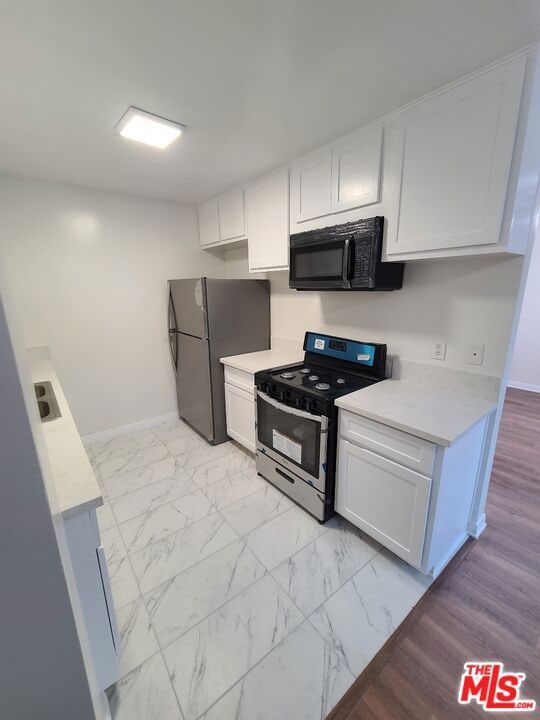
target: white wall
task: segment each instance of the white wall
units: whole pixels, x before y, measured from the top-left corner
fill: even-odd
[[[504,365],[523,260],[519,257],[509,258],[471,258],[453,260],[410,262],[405,268],[404,289],[387,293],[343,292],[300,292],[288,289],[288,276],[286,272],[269,273],[271,285],[272,336],[301,340],[306,330],[313,330],[361,340],[386,342],[390,353],[407,359],[501,376]],[[467,345],[473,342],[486,344],[484,364],[479,367],[466,364]],[[446,361],[431,360],[432,344],[440,339],[448,342]]]
[[[223,258],[199,250],[196,210],[188,206],[53,183],[0,176],[0,244],[5,252],[3,262],[23,340],[27,346],[48,345],[80,432],[88,434],[172,412],[177,408],[166,331],[166,279],[206,274],[223,277],[225,266]]]
[[[540,392],[540,243],[540,228],[536,236],[532,252],[522,308],[520,316],[509,381],[511,386]]]
[[[49,486],[51,478],[42,473],[44,457],[42,443],[38,443],[40,428],[31,384],[28,380],[22,352],[13,329],[9,327],[4,312],[4,299],[0,281],[0,396],[2,400],[0,415],[0,546],[2,550],[2,574],[0,598],[2,671],[0,675],[0,718],[76,718],[80,720],[95,720],[104,714],[95,714],[74,614],[76,608],[71,605],[63,564],[68,562],[67,551],[57,517],[52,517],[45,480]]]

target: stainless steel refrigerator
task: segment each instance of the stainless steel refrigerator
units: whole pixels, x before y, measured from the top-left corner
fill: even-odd
[[[223,366],[219,363],[221,357],[268,349],[270,345],[270,315],[269,282],[265,280],[243,280],[201,278],[169,280],[169,307],[168,314],[170,350],[175,373],[179,415],[210,442],[217,444],[227,441]]]

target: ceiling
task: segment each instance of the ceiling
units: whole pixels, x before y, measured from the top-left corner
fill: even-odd
[[[540,0],[209,0],[0,0],[0,172],[46,179],[176,201],[197,202],[261,174],[388,111],[540,38]],[[188,125],[186,133],[168,149],[161,151],[128,141],[112,132],[115,124],[130,104]]]

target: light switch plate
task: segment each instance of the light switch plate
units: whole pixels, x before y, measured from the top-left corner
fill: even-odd
[[[434,343],[432,350],[432,358],[439,360],[445,360],[446,354],[447,345],[446,341],[440,341]]]
[[[469,364],[481,366],[483,363],[485,344],[469,344],[467,348],[467,363]]]

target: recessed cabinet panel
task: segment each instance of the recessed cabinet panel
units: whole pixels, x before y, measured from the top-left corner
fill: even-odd
[[[382,126],[364,129],[333,144],[332,149],[332,212],[337,212],[378,202],[379,196],[383,133]]]
[[[255,271],[281,269],[288,267],[289,209],[289,174],[287,170],[272,175],[256,182],[246,188],[247,226],[249,271]]]
[[[249,392],[226,383],[225,388],[226,412],[227,429],[228,435],[254,453],[255,449],[255,408],[253,390]]]
[[[396,119],[397,135],[393,165],[400,180],[393,211],[394,222],[387,241],[387,255],[459,247],[497,244],[499,238],[516,131],[525,65],[525,59],[521,58],[450,89],[401,113]]]
[[[341,439],[338,452],[338,474],[336,494],[336,511],[399,556],[417,567],[421,567],[432,479]]]
[[[244,193],[242,189],[235,190],[219,197],[218,203],[220,238],[223,241],[234,239],[245,235],[245,222]]]
[[[201,204],[198,208],[200,245],[203,246],[220,242],[220,232],[217,200],[212,200]]]
[[[291,171],[291,210],[292,222],[296,223],[330,214],[331,210],[331,173],[332,165],[330,148],[326,147],[308,155],[295,162]]]

